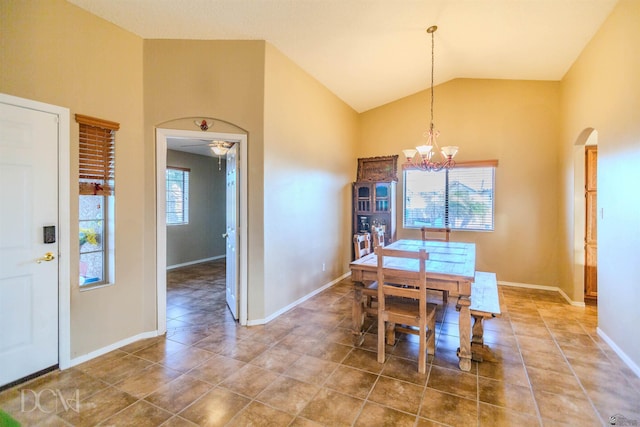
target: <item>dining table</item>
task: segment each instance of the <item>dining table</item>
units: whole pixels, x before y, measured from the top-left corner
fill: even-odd
[[[475,272],[476,247],[474,243],[401,239],[387,245],[386,247],[392,249],[417,252],[424,248],[429,255],[426,265],[427,289],[446,291],[458,295],[457,307],[459,318],[459,335],[460,343],[458,352],[459,362],[459,368],[463,371],[471,371],[471,315],[470,311],[471,299],[471,290]],[[374,252],[350,262],[351,278],[354,284],[354,295],[352,315],[352,326],[354,337],[354,343],[358,346],[362,344],[364,337],[363,327],[365,315],[363,293],[365,287],[377,280],[377,256]],[[385,257],[383,268],[398,271],[398,277],[402,277],[402,272],[419,270],[417,259]]]

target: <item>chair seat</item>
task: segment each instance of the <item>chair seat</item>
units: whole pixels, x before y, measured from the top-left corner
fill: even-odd
[[[404,317],[414,319],[419,318],[419,305],[417,300],[399,297],[388,297],[386,301],[386,309],[390,312],[387,316],[395,318]],[[427,303],[427,318],[428,320],[435,315],[435,311],[437,307],[437,304]],[[396,323],[400,323],[398,320]]]

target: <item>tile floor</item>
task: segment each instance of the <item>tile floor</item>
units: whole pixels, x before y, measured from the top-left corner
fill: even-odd
[[[68,426],[196,426],[431,426],[442,425],[467,426],[608,426],[610,416],[618,414],[640,423],[640,381],[596,334],[597,308],[572,308],[555,292],[505,287],[500,287],[503,317],[486,321],[485,339],[489,346],[484,363],[473,363],[469,373],[457,369],[457,316],[454,297],[438,313],[436,358],[430,357],[426,376],[418,374],[415,336],[400,336],[384,365],[376,363],[375,327],[371,328],[362,347],[353,348],[350,331],[352,283],[346,279],[264,326],[240,327],[233,322],[224,303],[224,263],[217,261],[172,271],[168,276],[168,336],[140,341],[62,372],[57,371],[0,393],[0,407],[25,425]],[[77,409],[74,398],[81,400]]]

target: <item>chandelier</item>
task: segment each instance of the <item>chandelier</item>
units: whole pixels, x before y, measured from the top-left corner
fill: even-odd
[[[425,31],[431,35],[431,91],[430,114],[430,122],[429,129],[423,134],[427,141],[414,149],[406,149],[402,150],[409,165],[427,171],[438,171],[444,168],[448,169],[455,166],[455,162],[453,158],[456,154],[458,150],[458,146],[445,146],[440,149],[437,143],[437,139],[439,136],[439,131],[435,130],[433,121],[434,91],[434,34],[438,26],[431,26]],[[433,158],[435,152],[439,152],[442,159],[440,162],[434,161]]]

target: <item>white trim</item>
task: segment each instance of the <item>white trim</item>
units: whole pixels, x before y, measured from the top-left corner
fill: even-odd
[[[157,320],[157,329],[159,334],[166,333],[166,199],[165,188],[164,184],[166,167],[167,137],[177,137],[207,140],[223,139],[227,140],[238,141],[240,148],[240,163],[238,167],[240,184],[239,209],[240,224],[238,228],[240,237],[239,259],[240,263],[239,273],[239,323],[247,326],[248,312],[248,207],[248,139],[246,134],[219,133],[173,129],[156,128],[156,244]]]
[[[625,352],[616,345],[614,341],[609,338],[598,326],[596,330],[597,331],[597,335],[601,337],[636,375],[640,378],[640,366],[634,363],[634,362],[631,358],[627,356]]]
[[[69,367],[71,350],[70,312],[70,214],[69,210],[70,200],[70,112],[68,108],[53,105],[0,93],[0,102],[21,107],[57,115],[58,119],[58,238],[58,356],[58,364],[61,370]]]
[[[145,332],[125,339],[109,345],[81,356],[75,358],[71,360],[69,365],[67,368],[75,366],[90,360],[108,353],[112,351],[120,348],[124,346],[143,339],[151,338],[161,335],[154,331],[149,332]]]
[[[288,305],[279,310],[267,317],[263,319],[252,320],[247,323],[247,326],[253,326],[258,325],[265,324],[276,318],[281,315],[314,296],[339,282],[352,274],[348,272],[308,294]]]
[[[498,281],[498,285],[523,288],[536,289],[551,291],[555,291],[559,293],[570,305],[577,307],[585,307],[585,303],[583,302],[572,301],[569,297],[563,290],[558,287],[540,285],[520,283],[503,281]]]
[[[182,267],[198,264],[223,258],[226,258],[226,255],[219,255],[213,257],[197,260],[187,262],[178,264],[171,265],[166,267],[166,271]]]

